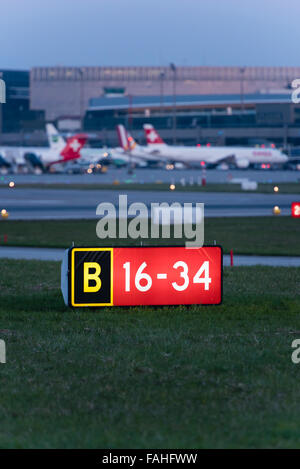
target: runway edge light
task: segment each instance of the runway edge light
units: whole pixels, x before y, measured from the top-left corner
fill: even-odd
[[[274,215],[279,215],[281,214],[281,210],[279,206],[275,205],[277,206],[274,206],[272,211]]]
[[[221,246],[204,246],[200,248],[190,248],[175,246],[163,247],[72,247],[65,251],[61,267],[61,288],[65,304],[74,307],[138,306],[147,305],[157,306],[162,305],[188,305],[192,304],[205,305],[216,305],[222,303],[223,263],[223,254]]]

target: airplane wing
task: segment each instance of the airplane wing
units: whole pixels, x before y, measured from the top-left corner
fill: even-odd
[[[223,157],[219,158],[214,162],[210,162],[206,164],[206,167],[213,168],[214,168],[220,164],[225,163],[231,164],[235,164],[236,163],[236,159],[234,154],[230,154]]]

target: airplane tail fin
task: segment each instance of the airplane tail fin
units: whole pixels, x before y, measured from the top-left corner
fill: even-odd
[[[120,146],[122,147],[124,151],[132,151],[137,145],[134,139],[127,131],[123,125],[117,125],[117,132]]]
[[[50,166],[51,165],[58,163],[63,163],[80,158],[80,151],[85,144],[87,140],[87,136],[84,134],[77,134],[72,137],[68,139],[66,144],[62,151],[60,153],[60,157],[63,157],[62,158],[56,161],[51,162]]]
[[[137,144],[133,137],[128,133],[127,132],[128,142],[129,150],[132,151],[137,145]]]
[[[87,140],[87,136],[84,134],[77,134],[72,137],[68,139],[65,147],[61,152],[60,154],[66,162],[68,160],[78,159],[80,156],[80,151],[85,144]]]
[[[126,130],[124,126],[122,125],[117,125],[116,128],[118,136],[119,144],[121,148],[123,148],[124,151],[128,151],[129,150],[128,139],[128,135]]]
[[[144,124],[144,130],[147,143],[147,145],[151,146],[160,145],[166,145],[155,129],[151,124]]]
[[[54,150],[54,151],[61,152],[64,148],[66,145],[65,139],[59,134],[57,130],[53,124],[48,123],[47,125],[46,123],[46,131],[50,148]]]

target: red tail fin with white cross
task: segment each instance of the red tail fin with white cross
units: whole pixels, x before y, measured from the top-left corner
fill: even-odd
[[[146,136],[147,145],[151,146],[160,145],[165,145],[165,143],[151,124],[145,124],[144,126],[145,138]]]
[[[68,139],[66,145],[60,153],[58,157],[62,157],[61,158],[57,160],[50,163],[50,165],[52,165],[58,163],[62,163],[80,158],[80,151],[85,144],[88,137],[84,134],[77,134],[72,137]]]

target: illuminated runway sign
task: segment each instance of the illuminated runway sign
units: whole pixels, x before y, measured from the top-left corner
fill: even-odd
[[[62,275],[61,282],[64,299],[66,304],[75,307],[123,306],[146,305],[220,304],[222,300],[222,248],[218,246],[205,246],[201,248],[169,247],[154,247],[80,248],[73,247],[66,252],[62,265]]]
[[[300,218],[300,202],[293,202],[291,205],[291,211],[292,217],[296,218]]]

